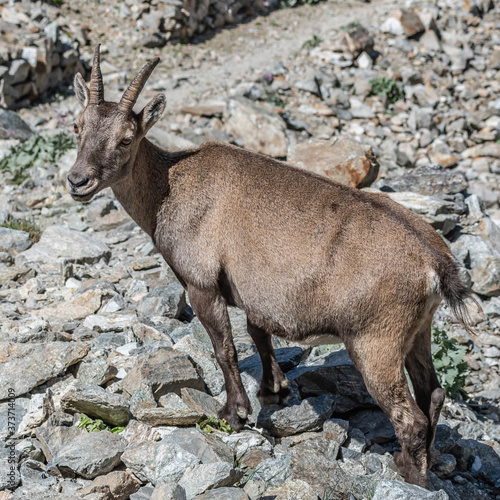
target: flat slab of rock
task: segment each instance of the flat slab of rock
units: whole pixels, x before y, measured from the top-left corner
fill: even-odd
[[[202,463],[207,463],[222,462],[233,463],[233,451],[234,447],[229,446],[223,442],[216,436],[212,434],[208,434],[198,429],[190,428],[178,429],[171,433],[163,437],[162,442],[174,445],[178,445],[185,450],[195,456]]]
[[[87,432],[86,430],[78,428],[74,426],[46,426],[42,427],[35,428],[35,435],[39,442],[44,455],[47,461],[50,461],[56,455],[57,455],[60,449],[77,437]]]
[[[125,471],[114,471],[102,476],[99,476],[95,479],[87,486],[76,491],[81,497],[95,493],[108,495],[106,498],[110,498],[114,500],[125,500],[129,498],[129,496],[139,490],[141,483],[136,477]]]
[[[353,410],[376,406],[367,390],[361,375],[348,356],[346,350],[342,349],[331,353],[321,366],[300,366],[287,373],[287,377],[298,384],[300,392],[303,397],[314,396],[325,394],[330,395],[334,398],[333,409],[333,415],[347,413]]]
[[[129,420],[129,402],[123,395],[110,393],[98,386],[78,384],[65,393],[61,400],[61,408],[70,413],[80,412],[94,418],[100,418],[106,423],[115,426],[121,426],[126,424]]]
[[[383,480],[377,484],[372,500],[406,500],[410,499],[433,500],[448,500],[449,496],[443,491],[431,492],[418,486],[399,481]]]
[[[403,191],[409,191],[418,193],[422,195],[432,196],[438,194],[456,194],[466,189],[468,185],[466,178],[461,172],[456,172],[444,170],[441,166],[430,165],[428,166],[418,167],[401,176],[389,179],[383,181],[382,186],[391,190],[400,192]]]
[[[275,157],[286,157],[287,153],[287,141],[285,133],[286,125],[282,118],[264,106],[256,103],[248,99],[242,97],[237,99],[233,99],[229,101],[229,118],[226,122],[225,126],[225,130],[233,135],[237,143],[250,150],[254,151]]]
[[[101,258],[108,262],[111,255],[111,251],[107,245],[85,233],[72,230],[63,226],[50,226],[43,233],[39,242],[33,245],[32,247],[16,256],[16,266],[21,267],[32,267],[37,266],[47,270],[58,270],[62,262],[82,264],[87,263],[92,264],[98,262]]]
[[[190,500],[197,495],[216,488],[231,486],[243,478],[243,471],[235,468],[230,464],[222,462],[208,464],[201,464],[186,470],[179,482],[179,485],[184,488],[187,500]]]
[[[273,500],[317,500],[318,496],[315,491],[314,488],[304,481],[299,479],[289,479],[281,485],[268,488],[265,492],[265,497],[273,498]]]
[[[186,494],[183,488],[178,484],[174,482],[165,482],[156,486],[150,499],[151,500],[163,500],[167,499],[172,500],[186,500]]]
[[[136,418],[140,421],[149,425],[154,426],[166,425],[179,426],[195,425],[207,417],[204,412],[193,410],[184,403],[181,398],[174,393],[169,393],[160,398],[161,407],[149,407],[145,406],[136,410]]]
[[[240,488],[232,487],[222,487],[215,490],[211,490],[204,493],[195,497],[196,500],[249,500],[248,495]]]
[[[44,319],[51,319],[62,322],[79,320],[84,319],[88,316],[94,314],[101,307],[102,297],[102,291],[97,289],[86,291],[79,295],[69,300],[52,305],[41,310],[39,315]]]
[[[335,144],[319,141],[308,141],[298,144],[290,149],[288,157],[289,162],[310,171],[327,177],[342,184],[357,188],[369,187],[376,179],[379,171],[379,165],[370,147],[366,147],[350,139],[340,138]]]
[[[180,392],[181,388],[185,387],[189,387],[200,390],[204,390],[204,383],[193,364],[189,359],[187,355],[168,347],[160,347],[152,352],[147,352],[139,356],[135,365],[125,377],[122,381],[122,387],[127,393],[131,395],[140,388],[142,381],[147,380],[151,382],[154,396],[156,400],[169,392]]]
[[[2,368],[0,375],[0,400],[8,399],[8,389],[12,388],[17,396],[24,394],[54,377],[70,366],[82,359],[88,352],[89,346],[81,342],[53,342],[46,344],[21,344],[10,342],[0,342],[0,361]]]
[[[203,413],[207,416],[217,416],[219,411],[223,406],[214,398],[204,392],[189,388],[181,388],[181,397],[183,402],[194,411],[199,413]]]
[[[121,457],[122,462],[142,481],[148,481],[155,485],[161,481],[178,481],[182,476],[188,467],[193,467],[199,464],[199,459],[194,455],[177,444],[169,442],[142,442],[127,449]]]
[[[124,438],[117,434],[105,430],[97,432],[86,432],[78,436],[60,448],[49,464],[57,467],[64,475],[73,473],[88,479],[92,479],[100,475],[109,473],[119,464],[120,458],[126,447],[127,442]]]
[[[12,251],[19,252],[26,250],[32,245],[28,232],[2,227],[0,227],[0,251],[4,251],[8,252]]]
[[[320,430],[327,419],[332,415],[333,411],[334,398],[329,395],[323,395],[321,396],[304,399],[299,405],[286,406],[280,409],[272,405],[262,408],[257,421],[257,425],[266,429],[276,436],[284,437],[308,431]]]

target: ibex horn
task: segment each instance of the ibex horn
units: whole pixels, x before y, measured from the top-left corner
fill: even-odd
[[[147,62],[143,67],[139,73],[133,80],[125,91],[118,105],[118,109],[122,112],[127,114],[131,112],[146,82],[154,69],[160,60],[158,57]]]
[[[100,44],[98,44],[95,49],[92,68],[90,84],[90,93],[89,104],[96,105],[101,105],[104,101],[104,91],[101,71],[100,68]]]

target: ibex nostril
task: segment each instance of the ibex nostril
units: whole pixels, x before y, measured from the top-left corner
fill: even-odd
[[[67,178],[71,188],[77,188],[82,187],[88,184],[89,180],[89,178],[78,179],[72,179],[69,175]]]

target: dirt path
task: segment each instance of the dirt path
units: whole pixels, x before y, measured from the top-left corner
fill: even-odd
[[[163,59],[150,81],[155,85],[155,91],[161,90],[166,91],[169,103],[169,110],[174,112],[180,106],[205,95],[213,95],[235,85],[238,81],[246,79],[256,71],[260,72],[275,65],[279,61],[285,62],[299,50],[304,42],[315,34],[323,39],[329,39],[332,31],[352,22],[359,22],[368,27],[377,25],[379,19],[384,19],[389,12],[399,5],[395,0],[374,0],[370,3],[355,0],[346,2],[325,2],[315,5],[304,5],[297,8],[276,10],[266,17],[257,17],[248,22],[210,34],[205,40],[184,45],[172,43],[161,49],[147,49],[143,47],[136,47],[124,37],[124,33],[136,23],[127,19],[117,21],[108,3],[100,4],[92,2],[81,4],[78,11],[70,4],[66,14],[90,26],[91,49],[98,42],[113,49],[102,57],[121,70],[128,69],[131,75],[140,68],[144,60],[158,55]],[[151,90],[143,94],[144,101],[155,92]]]

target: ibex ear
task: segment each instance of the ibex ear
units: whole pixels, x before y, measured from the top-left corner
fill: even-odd
[[[143,132],[146,133],[159,119],[164,111],[166,104],[166,99],[163,94],[159,94],[151,100],[144,108],[141,113],[140,118]]]
[[[77,73],[74,79],[74,87],[75,93],[77,97],[82,108],[85,109],[87,106],[89,99],[89,91],[81,74]]]

